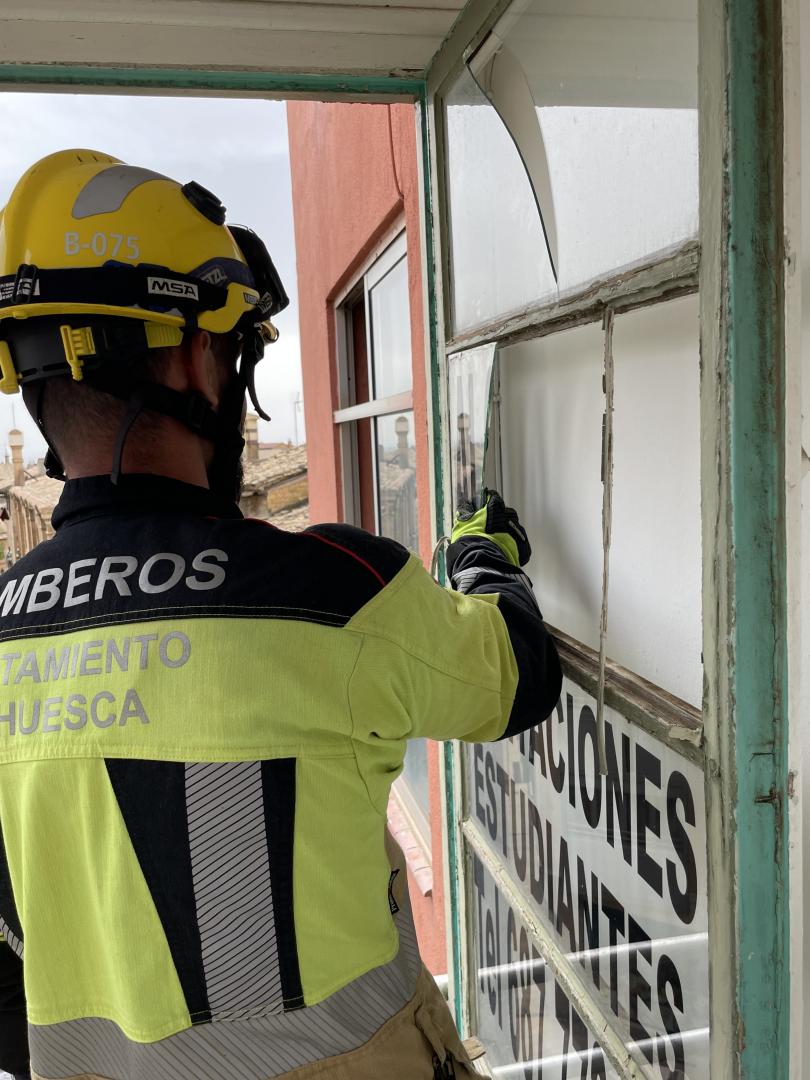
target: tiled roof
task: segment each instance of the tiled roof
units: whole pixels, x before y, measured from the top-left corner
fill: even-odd
[[[384,492],[397,492],[415,478],[415,470],[412,466],[404,467],[391,462],[381,462],[379,469],[379,481],[380,489]]]
[[[7,490],[14,485],[14,468],[11,462],[0,462],[0,490]]]
[[[245,472],[243,488],[243,495],[261,493],[286,480],[307,471],[307,447],[303,446],[286,446],[273,450],[270,456],[262,460],[245,462]]]
[[[24,486],[13,487],[10,492],[24,504],[38,510],[43,516],[48,515],[52,512],[61,495],[64,486],[61,481],[45,476],[41,476],[27,482]]]
[[[309,507],[306,502],[298,506],[275,513],[269,519],[270,523],[283,530],[295,532],[301,532],[310,525]]]

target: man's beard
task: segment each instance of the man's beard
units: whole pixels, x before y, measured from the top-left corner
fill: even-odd
[[[214,457],[207,471],[210,490],[223,500],[238,504],[241,495],[244,477],[244,470],[242,459],[245,443],[243,436],[243,427],[245,411],[245,384],[241,376],[235,375],[224,390],[218,412],[219,426],[219,436],[215,442]]]

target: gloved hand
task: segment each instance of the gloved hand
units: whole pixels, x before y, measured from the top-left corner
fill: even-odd
[[[531,557],[531,545],[515,510],[507,506],[498,492],[484,488],[479,507],[469,500],[459,504],[451,535],[451,545],[464,537],[483,536],[495,543],[511,563],[517,567],[525,565]]]

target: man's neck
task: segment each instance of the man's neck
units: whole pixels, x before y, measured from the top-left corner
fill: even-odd
[[[130,436],[124,448],[121,475],[134,473],[161,476],[203,488],[209,487],[205,456],[205,444],[196,436],[184,429],[160,438],[160,443],[156,446],[151,435],[139,438]],[[106,444],[102,447],[88,447],[88,451],[64,462],[67,478],[72,479],[111,474],[115,447]]]

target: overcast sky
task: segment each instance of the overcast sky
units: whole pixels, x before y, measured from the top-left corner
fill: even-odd
[[[0,128],[3,132],[3,149],[0,158],[0,206],[4,205],[21,174],[40,157],[60,149],[85,148],[106,152],[126,162],[159,171],[183,183],[194,179],[215,193],[225,204],[230,222],[251,226],[265,241],[292,301],[288,309],[276,318],[281,340],[268,348],[256,374],[261,401],[273,419],[271,425],[261,423],[261,440],[279,441],[296,438],[296,411],[299,441],[303,441],[303,410],[293,405],[301,387],[294,239],[285,104],[254,99],[174,98],[85,95],[0,93]],[[19,396],[0,395],[0,459],[5,455],[7,431],[13,426],[11,414],[25,434],[26,461],[42,455],[45,447]]]

